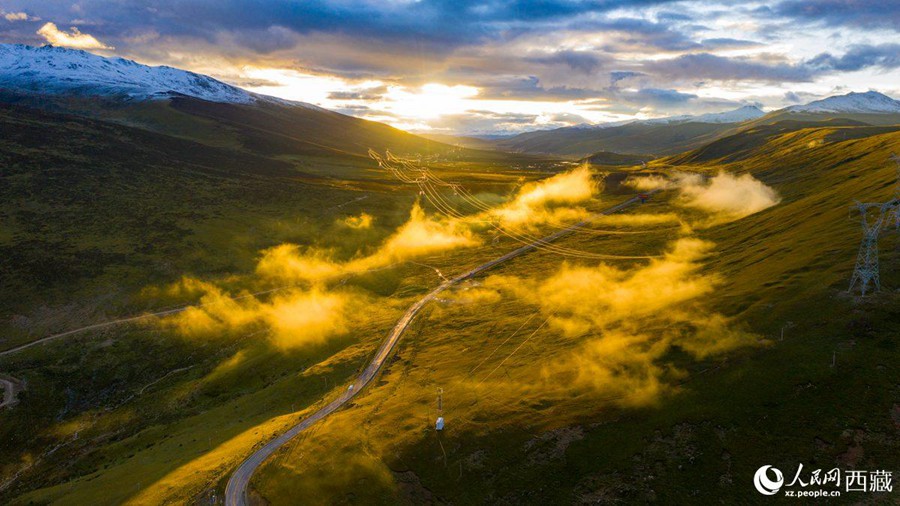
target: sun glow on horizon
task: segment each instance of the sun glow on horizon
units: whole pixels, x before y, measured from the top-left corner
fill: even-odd
[[[514,130],[521,117],[530,117],[529,124],[540,126],[563,126],[559,116],[578,117],[590,122],[618,121],[632,117],[604,111],[596,101],[577,100],[563,101],[485,98],[478,87],[461,84],[447,84],[432,82],[417,86],[408,86],[371,79],[356,81],[333,76],[304,73],[293,69],[244,66],[241,70],[241,77],[254,84],[243,86],[250,91],[285,99],[310,103],[322,107],[385,123],[404,130],[446,133],[459,133],[453,126],[442,126],[445,120],[477,113],[509,118],[510,130]]]

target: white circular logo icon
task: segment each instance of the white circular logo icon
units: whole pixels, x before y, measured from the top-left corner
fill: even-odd
[[[769,465],[766,465],[759,468],[756,472],[754,478],[754,485],[758,492],[764,495],[774,495],[779,491],[784,482],[783,476],[780,470]],[[770,481],[768,471],[771,470],[774,474],[775,479]]]

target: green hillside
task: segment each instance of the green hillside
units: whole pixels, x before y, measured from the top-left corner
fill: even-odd
[[[650,161],[653,157],[649,156],[633,155],[628,155],[604,151],[600,151],[582,159],[581,161],[595,165],[608,166],[640,165]]]
[[[174,105],[151,103],[113,118],[107,106],[73,115],[15,105],[0,105],[0,198],[0,251],[0,352],[59,332],[198,302],[204,293],[194,280],[211,283],[236,296],[259,292],[260,304],[270,301],[291,288],[254,275],[262,250],[285,243],[322,250],[339,260],[367,254],[407,220],[418,194],[362,154],[304,153],[307,146],[298,140],[296,149],[250,144],[254,129],[238,120],[173,110]],[[434,271],[421,265],[404,264],[334,282],[333,292],[367,305],[367,320],[326,343],[283,352],[259,328],[228,330],[191,338],[159,317],[94,329],[0,358],[0,372],[28,383],[17,407],[0,412],[0,503],[24,502],[30,490],[62,490],[61,501],[77,504],[116,504],[153,488],[154,483],[188,465],[181,484],[194,495],[218,480],[261,438],[269,420],[316,403],[353,375],[405,306],[434,281]],[[553,162],[472,152],[454,152],[435,164],[447,177],[462,178],[478,193],[504,195],[519,182],[542,178],[561,169]],[[183,129],[149,128],[138,116]],[[195,457],[208,455],[209,463],[190,469]],[[474,261],[467,255],[453,261],[464,264]]]
[[[217,103],[186,97],[179,97],[163,100],[132,102],[90,97],[55,97],[16,94],[0,90],[0,102],[56,113],[71,114],[128,125],[213,146],[248,150],[258,155],[286,157],[294,156],[365,157],[370,148],[426,156],[460,151],[450,145],[411,134],[380,123],[364,120],[312,106],[296,106],[264,102],[252,104]],[[465,151],[464,158],[501,158],[488,151]]]
[[[706,502],[751,504],[768,499],[753,492],[752,475],[759,466],[770,463],[782,469],[847,467],[898,471],[898,385],[897,309],[900,274],[895,235],[884,240],[882,252],[883,293],[863,300],[845,293],[861,233],[857,220],[847,220],[847,206],[855,199],[889,199],[897,174],[886,155],[900,148],[900,133],[842,128],[809,128],[765,137],[765,142],[734,146],[744,150],[736,162],[689,163],[680,157],[655,161],[650,169],[750,174],[777,189],[783,199],[779,205],[737,221],[696,231],[698,236],[716,245],[701,272],[722,277],[714,292],[704,300],[703,311],[726,315],[734,326],[758,336],[757,344],[696,362],[674,348],[660,361],[680,369],[664,379],[676,386],[651,404],[630,405],[629,393],[525,387],[544,383],[550,363],[581,345],[540,327],[527,305],[505,297],[477,305],[434,304],[402,345],[379,386],[299,439],[265,466],[254,484],[258,497],[279,505],[299,496],[318,504],[350,503],[365,495],[380,503],[638,503],[660,501],[677,504]],[[661,237],[637,239],[575,238],[565,244],[613,252],[657,250]],[[558,269],[560,258],[531,254],[501,268],[499,275],[521,276]],[[495,389],[481,392],[467,385],[469,376],[482,377],[497,365]],[[436,389],[443,388],[445,431],[434,432]],[[669,191],[641,211],[672,210],[675,196]],[[516,344],[533,335],[523,348],[498,365]],[[500,351],[482,371],[477,365],[497,347]],[[459,292],[494,283],[490,275]],[[834,503],[856,503],[856,497],[843,497]],[[622,381],[632,373],[625,367],[618,371]],[[873,502],[889,501],[888,497],[875,495]]]
[[[717,134],[731,129],[735,125],[708,123],[650,124],[637,122],[624,125],[604,128],[584,128],[574,127],[525,133],[509,138],[494,141],[498,148],[514,152],[546,154],[580,158],[601,151],[634,155],[665,155],[672,154],[696,147],[715,138]]]
[[[540,251],[521,256],[455,288],[427,305],[369,391],[292,442],[261,468],[252,481],[254,498],[274,504],[409,503],[753,503],[752,474],[760,465],[886,469],[899,472],[898,407],[897,291],[900,284],[896,233],[882,242],[882,293],[863,300],[845,293],[859,238],[859,223],[846,215],[853,199],[878,200],[891,196],[896,173],[886,156],[900,149],[900,131],[839,121],[826,125],[784,122],[761,126],[616,174],[616,183],[580,205],[597,212],[634,194],[620,178],[685,172],[749,174],[779,192],[779,204],[736,220],[714,221],[702,210],[685,206],[675,190],[665,190],[620,218],[599,221],[558,243],[570,256]],[[50,334],[135,314],[199,303],[240,314],[256,307],[214,300],[209,286],[267,309],[292,289],[350,300],[346,320],[325,340],[286,349],[261,320],[185,333],[185,318],[155,318],[88,331],[0,358],[0,372],[28,382],[18,406],[0,413],[0,501],[11,504],[162,504],[221,500],[227,477],[254,448],[343,392],[405,310],[442,280],[517,248],[521,241],[475,225],[472,247],[430,252],[316,282],[264,278],[258,268],[268,249],[286,243],[344,265],[371,259],[414,216],[416,200],[428,217],[477,213],[455,188],[440,187],[437,197],[404,183],[363,156],[361,145],[390,138],[381,127],[338,141],[293,133],[315,129],[293,113],[174,101],[114,111],[106,107],[74,115],[13,106],[0,107],[0,138],[2,284],[3,350]],[[458,182],[481,202],[498,207],[516,190],[576,165],[524,156],[463,150],[428,161],[441,180]],[[437,389],[442,389],[446,430],[435,432]],[[571,221],[549,220],[526,232],[540,237]],[[391,145],[418,151],[417,139],[400,135]],[[603,313],[581,312],[604,300]],[[617,290],[597,289],[599,278]]]

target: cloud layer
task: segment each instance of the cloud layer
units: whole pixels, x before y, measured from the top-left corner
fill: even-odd
[[[675,203],[684,207],[702,210],[709,214],[709,219],[703,221],[706,225],[732,221],[751,215],[778,204],[780,200],[778,193],[772,188],[748,174],[737,176],[724,172],[720,172],[714,176],[708,178],[696,173],[675,172],[670,178],[659,176],[638,177],[628,180],[628,184],[639,190],[668,189],[676,189],[680,193]]]
[[[469,215],[428,216],[418,202],[412,207],[409,219],[381,242],[373,251],[344,260],[335,259],[332,251],[289,244],[282,244],[262,251],[254,274],[268,286],[295,286],[269,298],[261,298],[247,293],[229,294],[215,284],[187,278],[171,289],[172,293],[189,294],[199,297],[199,304],[166,320],[167,324],[189,337],[206,337],[253,328],[265,328],[274,344],[285,349],[321,343],[346,333],[360,307],[368,303],[362,294],[346,290],[335,290],[333,282],[341,278],[380,270],[431,255],[481,245],[478,231],[488,229],[485,222],[490,220],[510,228],[527,228],[550,220],[583,216],[585,210],[570,207],[594,199],[598,186],[588,168],[581,166],[573,170],[522,186],[508,203]],[[364,213],[341,220],[340,224],[356,231],[371,227],[374,218]]]
[[[511,131],[676,114],[720,111],[751,103],[774,107],[788,106],[787,92],[817,98],[843,90],[897,92],[896,37],[900,7],[883,3],[862,3],[848,0],[776,1],[743,5],[722,0],[534,1],[315,2],[228,0],[213,2],[197,0],[155,2],[86,0],[74,4],[9,0],[5,4],[7,24],[0,41],[57,44],[99,49],[115,46],[120,54],[150,63],[163,63],[208,73],[239,84],[253,84],[255,90],[306,101],[408,128],[468,132]],[[435,84],[468,86],[477,93],[438,111],[402,107],[419,96],[426,105],[447,101],[423,86]]]
[[[673,242],[664,256],[640,267],[622,268],[606,265],[564,265],[548,277],[530,277],[491,276],[484,283],[481,292],[495,291],[503,297],[511,297],[537,307],[546,322],[547,331],[579,344],[567,347],[570,351],[548,359],[542,367],[540,380],[527,387],[516,385],[511,388],[550,392],[556,391],[589,390],[621,405],[637,406],[655,403],[664,394],[677,388],[676,381],[684,374],[668,361],[667,355],[677,348],[698,359],[703,359],[742,347],[756,345],[759,338],[738,328],[724,316],[710,311],[702,305],[703,298],[711,293],[720,281],[716,275],[701,273],[702,260],[715,245],[698,239],[686,237]],[[505,379],[494,378],[494,384],[480,386],[492,391],[505,389]]]

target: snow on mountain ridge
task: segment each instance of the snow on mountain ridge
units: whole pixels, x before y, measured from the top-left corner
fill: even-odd
[[[21,92],[49,94],[72,94],[88,96],[103,96],[141,100],[163,99],[179,95],[189,96],[212,102],[250,104],[260,101],[320,109],[310,104],[283,100],[253,93],[225,83],[208,76],[167,66],[149,66],[119,57],[105,57],[85,51],[51,46],[36,47],[20,44],[0,44],[0,87]]]
[[[845,95],[828,97],[824,99],[814,101],[804,105],[797,105],[788,107],[784,110],[791,112],[818,113],[900,113],[900,101],[875,91],[869,91],[864,93],[852,92]]]
[[[652,125],[657,124],[678,124],[691,122],[704,123],[738,123],[764,116],[765,112],[753,105],[748,105],[733,110],[716,113],[710,113],[699,115],[682,115],[642,120],[628,120],[597,124],[585,126],[580,125],[572,128],[592,128],[601,129],[630,124],[648,124]]]
[[[736,123],[759,118],[766,114],[759,107],[752,105],[748,105],[734,110],[718,113],[713,113],[705,114],[693,117],[690,121],[705,123]]]

